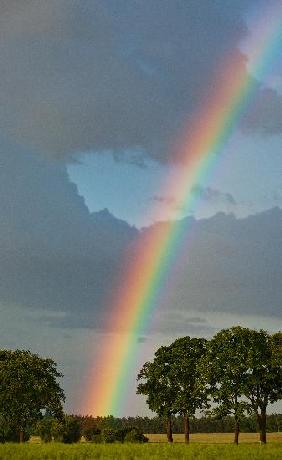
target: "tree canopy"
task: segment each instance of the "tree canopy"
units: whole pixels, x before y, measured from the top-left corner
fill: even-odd
[[[57,418],[61,418],[63,414],[62,403],[65,400],[64,393],[57,380],[62,374],[57,371],[56,364],[52,359],[39,357],[39,356],[28,351],[20,350],[0,350],[0,415],[6,425],[17,432],[21,442],[24,438],[24,434],[27,429],[42,417],[43,410],[46,410]]]
[[[185,441],[189,443],[189,417],[194,416],[197,409],[202,409],[207,400],[207,395],[206,390],[202,383],[201,375],[199,371],[198,365],[202,356],[205,352],[206,344],[207,340],[196,338],[184,337],[177,340],[168,347],[160,347],[155,354],[154,361],[145,363],[138,376],[139,383],[137,389],[137,393],[147,395],[147,402],[151,410],[155,411],[159,415],[164,415],[167,419],[167,433],[168,441],[172,442],[171,425],[171,415],[178,413],[184,416],[184,421]]]
[[[241,422],[248,413],[256,416],[261,442],[266,443],[266,411],[268,405],[282,399],[282,333],[278,332],[272,335],[263,330],[254,330],[236,326],[219,331],[210,341],[200,338],[185,337],[178,339],[169,346],[161,347],[157,350],[153,361],[145,363],[138,376],[137,393],[146,395],[149,408],[160,416],[166,416],[168,421],[168,440],[172,442],[171,416],[177,414],[184,417],[185,427],[185,441],[189,442],[189,417],[194,416],[197,410],[207,409],[211,400],[212,404],[211,413],[218,418],[230,415],[234,416],[234,442],[238,443]]]

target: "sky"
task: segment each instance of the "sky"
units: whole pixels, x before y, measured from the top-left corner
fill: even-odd
[[[282,227],[282,53],[280,40],[273,58],[262,79],[259,73],[251,74],[257,23],[268,8],[279,9],[282,17],[280,0],[147,0],[47,0],[0,0],[0,186],[1,190],[0,213],[0,334],[2,348],[25,348],[56,360],[65,377],[62,382],[67,397],[66,410],[77,413],[83,410],[82,396],[89,387],[89,378],[107,341],[116,334],[127,333],[108,327],[113,305],[110,301],[120,279],[126,272],[124,254],[132,251],[160,226],[177,218],[190,228],[183,241],[182,254],[151,315],[147,330],[136,336],[138,351],[129,381],[128,399],[117,415],[149,414],[143,398],[135,394],[137,372],[145,361],[151,358],[158,347],[184,335],[211,337],[218,329],[238,324],[275,331],[281,327]],[[194,114],[205,105],[207,93],[212,94],[214,82],[222,81],[221,64],[231,53],[244,73],[256,80],[256,93],[234,130],[209,176],[192,184],[191,193],[197,197],[193,206],[186,206],[163,185],[168,176],[177,182],[185,166],[176,146],[184,131],[188,133]]]

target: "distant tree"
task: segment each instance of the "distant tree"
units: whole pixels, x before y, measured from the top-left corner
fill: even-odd
[[[42,358],[28,351],[20,350],[13,351],[7,350],[0,350],[0,417],[8,427],[13,427],[18,434],[18,438],[21,443],[24,439],[24,434],[27,430],[29,426],[33,425],[42,418],[42,411],[47,409],[51,415],[59,418],[62,417],[62,401],[64,401],[64,394],[56,379],[62,376],[57,370],[55,362],[51,359],[47,358]]]
[[[247,368],[247,372],[244,392],[244,396],[248,399],[251,408],[256,415],[260,434],[260,441],[266,444],[266,411],[268,405],[282,399],[282,331],[271,335],[263,330],[257,331],[252,329],[248,343],[248,355],[246,363]]]
[[[146,362],[143,366],[138,375],[137,380],[141,382],[137,385],[137,394],[142,394],[147,396],[146,401],[150,409],[166,419],[166,429],[168,442],[173,442],[172,429],[172,422],[171,418],[175,410],[174,407],[176,396],[176,390],[172,373],[172,366],[173,362],[172,351],[169,347],[160,347],[155,354],[154,362]]]
[[[208,402],[208,394],[202,376],[201,369],[199,365],[201,358],[205,355],[207,346],[207,340],[202,338],[191,338],[188,336],[178,339],[170,345],[171,355],[171,367],[170,372],[175,395],[172,406],[175,412],[183,416],[184,420],[184,426],[185,442],[189,444],[190,428],[190,417],[194,416],[197,410],[207,406]]]
[[[241,399],[246,386],[247,365],[248,347],[251,331],[246,328],[238,327],[222,330],[213,337],[208,346],[206,354],[201,361],[202,373],[206,380],[209,387],[209,391],[214,401],[217,405],[211,412],[218,417],[223,417],[229,414],[234,415],[234,443],[238,444],[240,428],[240,423],[249,405]]]
[[[81,421],[82,434],[87,441],[94,441],[101,433],[101,429],[98,428],[97,422],[93,417],[89,416],[88,417],[84,417]]]

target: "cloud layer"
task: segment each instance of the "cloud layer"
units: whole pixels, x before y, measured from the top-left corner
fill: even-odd
[[[14,305],[34,313],[35,317],[57,326],[76,328],[82,327],[105,332],[107,317],[110,312],[112,297],[117,281],[126,274],[124,259],[125,250],[134,257],[135,244],[154,237],[155,225],[140,231],[115,218],[106,210],[90,214],[76,188],[69,180],[64,165],[60,167],[52,162],[16,149],[7,143],[2,143],[0,153],[0,179],[2,199],[0,205],[0,299],[2,305]],[[278,208],[240,220],[222,213],[205,220],[183,219],[183,225],[187,227],[187,239],[184,243],[181,256],[169,276],[159,303],[158,314],[161,320],[156,322],[158,332],[175,329],[176,335],[185,329],[184,315],[188,325],[195,312],[210,312],[217,311],[242,315],[281,315],[282,240],[282,211]],[[173,310],[174,321],[170,321]]]
[[[40,152],[55,157],[68,158],[76,152],[91,150],[122,152],[135,149],[162,162],[175,160],[172,147],[184,126],[189,126],[189,118],[211,86],[223,56],[235,50],[239,42],[248,33],[242,15],[253,2],[249,0],[207,2],[198,0],[182,1],[156,0],[145,2],[137,0],[80,1],[76,0],[51,0],[47,2],[11,0],[2,0],[0,6],[0,54],[1,70],[0,93],[0,119],[2,130],[7,136]],[[267,115],[252,116],[246,125],[251,130],[281,132],[281,100],[274,91],[262,92],[258,102],[260,107],[267,107]],[[237,50],[238,65],[245,66],[245,57]],[[132,153],[132,161],[136,160],[136,153]]]

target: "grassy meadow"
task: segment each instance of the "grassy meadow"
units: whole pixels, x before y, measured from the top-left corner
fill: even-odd
[[[135,460],[159,459],[163,460],[175,459],[180,460],[185,459],[190,460],[237,460],[241,459],[252,460],[275,460],[282,459],[282,433],[270,433],[268,436],[268,445],[259,445],[257,434],[242,433],[241,438],[242,445],[236,446],[232,445],[232,433],[209,433],[207,434],[197,434],[191,435],[191,444],[187,446],[183,442],[183,435],[174,435],[175,443],[171,445],[165,444],[165,435],[149,435],[151,441],[147,444],[96,444],[84,442],[70,445],[59,443],[42,444],[37,442],[31,442],[20,445],[8,443],[0,446],[0,460],[86,460],[90,459],[113,460]]]
[[[113,460],[144,460],[151,459],[160,460],[181,459],[194,460],[237,460],[241,459],[252,460],[275,460],[282,459],[282,443],[274,443],[263,446],[259,445],[252,445],[244,444],[240,446],[228,445],[194,444],[187,446],[183,444],[179,444],[169,445],[161,443],[153,443],[145,445],[127,444],[111,444],[104,445],[83,443],[79,444],[67,445],[53,443],[48,445],[38,444],[27,444],[23,445],[7,444],[0,446],[0,460],[86,460],[90,459]]]

